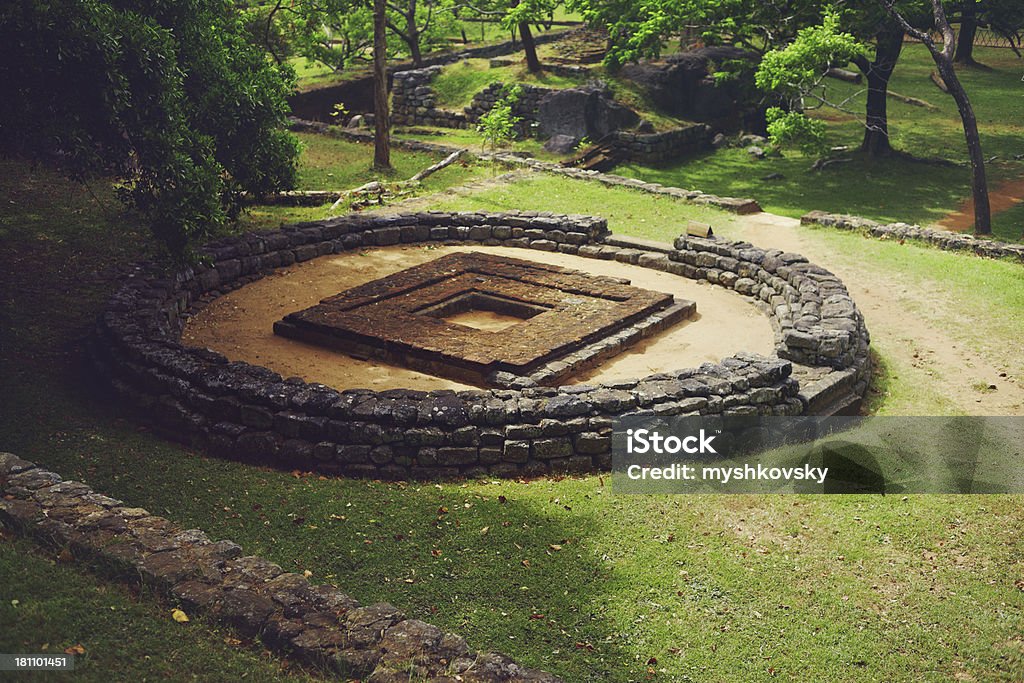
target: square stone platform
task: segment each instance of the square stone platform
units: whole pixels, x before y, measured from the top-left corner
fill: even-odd
[[[622,280],[529,261],[474,252],[451,254],[356,287],[326,299],[318,305],[287,315],[273,326],[276,334],[339,350],[359,358],[372,359],[480,386],[504,387],[557,384],[574,373],[602,362],[643,338],[692,316],[697,306],[690,300],[675,301],[672,295],[638,288]]]

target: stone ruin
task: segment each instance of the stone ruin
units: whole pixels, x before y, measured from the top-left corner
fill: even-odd
[[[457,477],[527,477],[607,470],[611,462],[611,434],[615,420],[629,415],[825,415],[855,409],[865,392],[870,374],[869,337],[862,317],[839,278],[798,255],[725,240],[681,237],[671,246],[611,235],[604,219],[546,213],[426,212],[400,215],[356,214],[223,239],[204,248],[204,264],[170,273],[152,264],[140,266],[108,303],[89,346],[96,368],[120,396],[161,433],[217,455],[289,468],[382,479],[433,479]],[[744,297],[765,313],[776,332],[776,353],[769,357],[741,352],[718,362],[599,385],[491,387],[464,391],[337,389],[282,376],[268,369],[182,344],[180,336],[189,315],[212,299],[294,264],[321,256],[367,248],[429,244],[519,247],[622,262],[724,287]],[[443,318],[454,311],[433,310]]]
[[[692,316],[697,306],[691,300],[674,301],[672,296],[634,287],[619,279],[593,275],[535,262],[480,253],[459,254],[442,257],[348,290],[307,309],[290,314],[274,325],[276,334],[334,348],[355,356],[402,366],[480,386],[518,387],[556,384],[586,368],[593,367],[648,336]],[[472,313],[488,312],[488,325],[473,324]]]

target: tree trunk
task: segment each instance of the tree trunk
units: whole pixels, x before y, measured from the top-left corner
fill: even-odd
[[[519,23],[519,31],[523,45],[528,69],[532,73],[537,73],[541,71],[542,67],[537,53],[536,46],[530,27],[526,22]]]
[[[529,26],[528,22],[519,22],[518,29],[523,44],[528,70],[532,73],[537,73],[541,71],[542,67],[536,49],[536,44]],[[521,0],[511,0],[510,7],[517,7]],[[513,35],[513,44],[515,39]]]
[[[374,45],[373,50],[374,84],[375,141],[373,168],[380,170],[391,170],[388,89],[386,63],[387,54],[385,0],[374,0]]]
[[[943,40],[941,49],[930,34],[911,25],[892,5],[892,0],[879,0],[887,12],[903,26],[904,30],[926,45],[949,92],[956,102],[962,121],[972,169],[972,189],[976,234],[991,234],[991,218],[984,158],[977,126],[977,121],[968,97],[954,69],[954,50],[955,36],[947,17],[941,0],[931,0],[934,18],[934,27],[942,33]]]
[[[861,151],[870,157],[886,156],[892,152],[887,121],[887,98],[888,84],[902,50],[904,33],[900,27],[888,25],[878,33],[875,60],[869,64],[865,58],[855,63],[863,71],[867,81],[866,126]]]
[[[972,169],[972,190],[975,222],[974,227],[976,234],[991,234],[991,213],[988,194],[985,161],[982,149],[975,115],[968,97],[955,72],[952,61],[941,55],[932,53],[940,73],[957,105],[962,121]]]
[[[961,16],[960,30],[957,39],[957,41],[953,62],[972,66],[977,64],[973,58],[973,49],[974,41],[977,30],[977,9],[976,0],[965,0]]]
[[[406,24],[406,32],[408,46],[410,50],[410,56],[414,66],[418,67],[422,65],[422,55],[420,43],[420,32],[416,22],[416,18],[417,4],[416,0],[409,0],[408,6],[408,10],[405,16]]]

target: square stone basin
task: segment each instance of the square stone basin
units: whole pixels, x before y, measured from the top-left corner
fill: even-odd
[[[472,252],[451,254],[347,290],[306,309],[289,314],[273,325],[276,334],[339,350],[357,357],[377,360],[481,386],[554,385],[579,370],[596,365],[639,340],[693,315],[697,306],[690,300],[675,301],[672,295],[634,287],[625,281],[520,259]]]

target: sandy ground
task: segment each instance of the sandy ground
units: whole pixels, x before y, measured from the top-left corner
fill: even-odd
[[[413,389],[467,388],[459,383],[394,366],[354,359],[344,354],[273,335],[272,324],[288,313],[303,309],[348,288],[456,251],[480,250],[518,258],[523,258],[604,275],[628,278],[635,285],[697,302],[697,316],[633,347],[589,373],[576,376],[574,382],[614,381],[716,361],[739,351],[772,354],[773,334],[768,320],[743,297],[721,288],[640,267],[562,254],[510,248],[406,246],[327,256],[285,269],[217,299],[188,323],[181,338],[187,344],[214,349],[233,359],[263,365],[287,377],[294,376],[338,388]]]
[[[800,253],[838,275],[844,282],[864,316],[875,347],[883,349],[887,357],[956,406],[958,413],[981,415],[1009,415],[1024,414],[1024,391],[1015,377],[1008,377],[999,361],[967,347],[951,333],[950,327],[942,320],[958,308],[955,301],[948,301],[908,283],[900,274],[843,257],[821,245],[807,229],[801,229],[797,219],[763,213],[742,217],[738,238],[745,239],[763,248],[773,247]],[[991,393],[980,393],[974,386],[980,382],[997,387]]]

